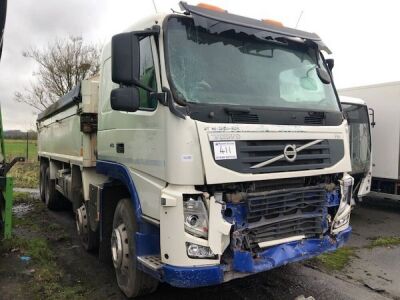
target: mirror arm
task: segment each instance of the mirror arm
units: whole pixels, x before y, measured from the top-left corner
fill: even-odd
[[[168,88],[164,87],[162,87],[163,94],[165,94],[164,98],[164,102],[159,101],[164,105],[168,105],[169,108],[172,113],[179,118],[184,119],[186,119],[186,114],[179,109],[178,106],[176,106],[172,98],[172,94],[170,90]]]
[[[135,81],[134,85],[147,91],[147,92],[154,93],[157,91],[143,84],[139,81]]]
[[[370,123],[373,128],[374,128],[375,124],[376,126],[375,117],[375,113],[373,108],[368,108],[369,112],[370,110],[370,115],[372,118],[372,119],[371,123]]]
[[[134,31],[134,34],[140,37],[145,37],[153,35],[159,35],[161,30],[159,25],[155,25],[150,28],[140,31]]]

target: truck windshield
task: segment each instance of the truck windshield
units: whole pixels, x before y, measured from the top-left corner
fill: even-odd
[[[370,133],[369,120],[367,106],[363,105],[350,104],[346,104],[342,103],[342,108],[348,122],[349,126],[350,141],[350,145],[352,168],[352,174],[363,173],[367,172],[370,168],[371,146],[371,140]]]
[[[236,33],[232,30],[219,33],[211,33],[203,28],[195,26],[192,19],[184,17],[171,17],[168,22],[166,39],[168,68],[172,88],[176,96],[188,102],[204,104],[235,105],[321,110],[322,111],[340,111],[332,85],[322,83],[317,74],[316,68],[322,64],[321,56],[316,50],[299,43],[290,42],[286,43],[269,42],[243,33]]]

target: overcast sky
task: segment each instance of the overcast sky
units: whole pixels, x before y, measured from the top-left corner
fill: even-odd
[[[289,0],[272,1],[254,0],[241,1],[233,0],[217,0],[202,2],[215,4],[231,12],[259,19],[273,19],[281,21],[288,27],[294,27],[302,11],[304,12],[297,28],[319,34],[332,51],[335,59],[334,77],[338,88],[400,80],[400,63],[397,57],[400,52],[400,41],[399,37],[400,21],[397,1],[382,0],[378,1],[353,1]],[[0,65],[0,100],[2,105],[4,129],[33,129],[35,125],[35,112],[26,105],[17,103],[13,99],[14,91],[22,91],[31,79],[36,66],[28,59],[22,57],[22,51],[32,46],[42,47],[56,38],[71,35],[82,35],[86,40],[96,42],[105,42],[114,34],[119,32],[140,18],[154,13],[154,7],[151,0],[69,0],[65,1],[43,0],[9,0],[3,55]],[[164,0],[155,0],[159,11],[179,10],[178,1]]]

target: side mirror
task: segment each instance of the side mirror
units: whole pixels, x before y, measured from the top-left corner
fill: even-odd
[[[124,85],[131,86],[139,82],[140,54],[140,49],[138,36],[131,32],[132,33],[123,33],[116,35],[112,37],[111,53],[112,59],[112,81],[115,83]]]
[[[123,88],[118,88],[111,91],[110,101],[111,103],[111,107],[113,110],[129,112],[134,112],[138,110],[140,105],[139,96],[139,91],[137,87],[121,87]]]
[[[317,68],[316,71],[319,78],[324,84],[328,84],[331,83],[331,78],[329,74],[326,70],[321,68]]]
[[[328,67],[331,72],[332,72],[332,70],[334,67],[334,59],[327,59],[325,60]]]
[[[371,123],[370,123],[373,128],[374,128],[376,124],[375,119],[375,114],[374,109],[370,108],[368,108],[369,112],[369,114],[371,117]]]

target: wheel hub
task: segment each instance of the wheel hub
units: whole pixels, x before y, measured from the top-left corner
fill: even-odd
[[[129,250],[128,237],[125,224],[121,223],[118,227],[113,229],[111,240],[111,247],[112,257],[113,263],[115,268],[123,272],[124,273],[128,270],[129,266]]]
[[[76,210],[76,225],[78,234],[81,235],[81,236],[86,234],[88,230],[88,223],[86,209],[85,205],[82,205],[81,207]]]

